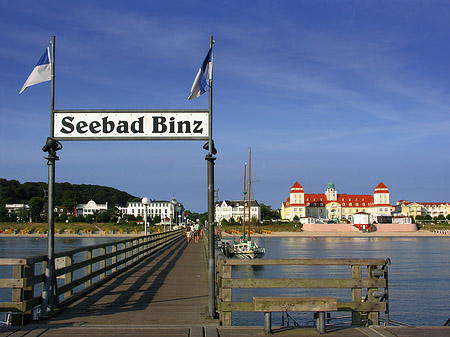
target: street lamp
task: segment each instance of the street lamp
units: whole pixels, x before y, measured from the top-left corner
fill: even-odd
[[[171,207],[170,222],[170,232],[172,229],[172,219],[175,219],[175,223],[176,221],[176,209],[177,201],[174,197],[174,199],[172,199],[170,203],[171,203]]]
[[[144,205],[144,234],[146,237],[147,233],[147,207],[150,203],[150,200],[146,197],[145,196],[142,200],[142,204]]]

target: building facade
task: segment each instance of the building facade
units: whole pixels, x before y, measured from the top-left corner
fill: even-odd
[[[241,219],[248,220],[248,201],[245,201],[246,205],[244,214],[244,200],[225,200],[223,201],[216,202],[215,207],[215,221],[220,223],[224,219],[228,221],[232,218],[237,221]],[[250,215],[250,219],[255,219],[259,221],[261,218],[261,208],[259,204],[256,200],[251,200]]]
[[[160,200],[151,200],[149,205],[145,206],[142,202],[128,202],[125,207],[119,207],[119,209],[123,215],[134,215],[135,217],[140,216],[144,219],[145,209],[146,208],[147,217],[152,219],[158,216],[160,217],[162,222],[167,223],[176,223],[180,224],[184,222],[184,208],[183,204],[178,202],[175,198],[170,201]]]
[[[442,215],[445,217],[450,214],[450,202],[411,202],[404,200],[398,200],[395,209],[395,213],[401,215],[408,216],[412,217],[429,215],[433,218]]]
[[[104,204],[97,204],[95,201],[91,200],[86,204],[79,204],[76,206],[76,210],[75,214],[76,216],[81,215],[85,216],[89,215],[93,215],[98,212],[99,213],[101,213],[107,211],[108,207],[108,203]]]
[[[375,188],[373,195],[367,194],[356,195],[342,194],[338,193],[333,183],[328,183],[326,191],[322,194],[313,194],[305,193],[303,188],[297,181],[291,188],[289,195],[286,201],[282,203],[281,210],[281,219],[292,220],[296,217],[301,218],[310,217],[327,220],[352,220],[355,214],[361,212],[369,213],[373,218],[377,215],[391,215],[391,210],[389,190],[381,181]]]

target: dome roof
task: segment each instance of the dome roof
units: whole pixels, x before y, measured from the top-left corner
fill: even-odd
[[[328,184],[327,189],[335,189],[334,184],[330,181]]]

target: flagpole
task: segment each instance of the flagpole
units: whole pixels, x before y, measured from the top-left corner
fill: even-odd
[[[51,45],[52,45],[51,64],[51,106],[50,127],[50,137],[54,138],[54,120],[55,100],[55,94],[54,96],[55,88],[55,36],[52,36]]]
[[[58,142],[55,143],[53,139],[54,135],[54,96],[55,62],[55,36],[52,36],[51,45],[52,43],[51,68],[51,105],[50,128],[50,136],[47,140],[47,142],[42,151],[48,151],[47,161],[48,169],[48,228],[47,251],[47,262],[45,270],[45,280],[42,295],[41,312],[41,316],[46,316],[48,309],[55,309],[59,304],[59,299],[57,293],[57,287],[55,267],[55,257],[54,226],[54,204],[55,166],[55,161],[59,159],[55,152],[60,149],[58,146]]]
[[[209,316],[214,319],[216,314],[215,287],[215,236],[214,213],[214,160],[216,159],[213,155],[212,120],[212,115],[213,111],[212,107],[213,101],[213,90],[212,69],[208,69],[211,71],[211,76],[209,76],[209,116],[208,121],[209,133],[208,148],[209,152],[206,157],[207,162],[208,196],[208,221],[209,225],[208,236],[208,287],[209,291],[208,302]],[[212,34],[209,40],[209,47],[212,49],[214,42]]]

